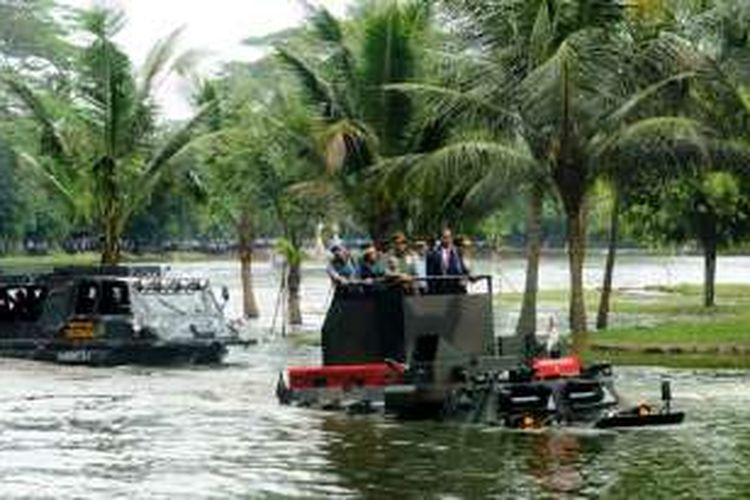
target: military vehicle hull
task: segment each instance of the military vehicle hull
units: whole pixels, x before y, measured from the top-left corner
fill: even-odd
[[[220,306],[212,294],[207,281],[166,277],[160,268],[74,268],[31,276],[0,276],[0,356],[66,364],[105,366],[128,364],[154,365],[195,364],[216,364],[222,361],[230,344],[240,343],[237,336],[228,331]]]
[[[520,347],[513,349],[501,348],[493,335],[492,286],[490,277],[478,277],[474,281],[484,280],[486,285],[484,294],[465,293],[465,286],[443,287],[420,287],[406,293],[400,288],[375,289],[360,285],[337,291],[323,327],[323,367],[293,367],[279,377],[277,396],[281,403],[327,410],[342,410],[354,413],[381,413],[401,420],[434,419],[528,429],[552,426],[583,426],[605,428],[669,425],[682,422],[685,414],[671,410],[671,388],[667,382],[662,387],[663,406],[655,410],[646,405],[627,409],[614,388],[611,366],[602,364],[585,367],[577,357],[551,358],[535,355]],[[461,290],[457,293],[445,293],[446,289]]]
[[[62,341],[21,341],[5,340],[0,342],[0,357],[22,359],[72,365],[107,366],[129,365],[164,366],[185,364],[208,365],[221,363],[227,353],[227,347],[222,343],[206,344],[138,342],[92,342],[85,345],[73,344]]]

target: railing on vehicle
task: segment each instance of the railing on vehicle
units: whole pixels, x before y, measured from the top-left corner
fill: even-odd
[[[54,268],[52,274],[58,276],[79,277],[96,277],[100,276],[115,277],[159,277],[164,275],[170,268],[162,266],[66,266]]]
[[[174,277],[170,278],[156,277],[154,278],[140,278],[134,281],[133,287],[138,293],[147,294],[169,294],[192,293],[203,291],[210,287],[209,281],[205,279],[190,277]]]
[[[380,362],[386,359],[404,362],[416,347],[420,337],[429,336],[437,337],[444,348],[465,357],[477,358],[494,355],[495,349],[492,304],[492,276],[440,276],[416,278],[406,281],[388,279],[371,282],[355,283],[338,287],[323,327],[323,358],[326,365]],[[476,284],[484,285],[484,291],[476,291]]]

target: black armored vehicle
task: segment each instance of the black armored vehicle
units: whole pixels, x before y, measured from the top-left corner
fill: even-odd
[[[470,287],[466,278],[429,278],[407,288],[385,284],[358,284],[338,288],[323,327],[322,366],[289,368],[279,379],[277,395],[281,403],[324,409],[342,409],[358,413],[382,412],[399,419],[439,419],[523,428],[538,428],[553,425],[595,426],[601,428],[672,424],[681,423],[685,414],[671,410],[671,386],[666,381],[661,385],[663,405],[659,409],[645,404],[627,408],[614,387],[611,367],[605,363],[584,367],[579,358],[572,356],[553,358],[535,355],[539,351],[515,338],[497,340],[494,334],[492,280],[489,276],[472,277]]]
[[[105,267],[101,268],[67,268],[41,274],[5,276],[0,274],[0,356],[63,363],[107,366],[125,364],[166,365],[179,363],[210,364],[221,362],[227,351],[227,344],[240,343],[237,333],[229,329],[223,315],[223,305],[215,296],[207,280],[191,278],[172,277],[159,267]],[[224,288],[223,303],[229,295]]]

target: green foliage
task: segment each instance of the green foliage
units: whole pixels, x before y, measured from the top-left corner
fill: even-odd
[[[277,45],[278,56],[298,82],[301,95],[321,124],[319,147],[338,188],[353,209],[353,214],[367,229],[372,237],[381,238],[399,226],[403,227],[415,210],[408,197],[409,187],[401,183],[383,182],[376,167],[385,159],[406,154],[419,148],[425,131],[415,123],[415,108],[410,98],[389,88],[390,84],[407,82],[416,78],[423,69],[418,48],[430,38],[432,13],[429,1],[388,1],[362,2],[350,24],[343,24],[323,8],[312,8],[304,38],[308,42],[304,48],[293,40]]]
[[[17,166],[17,160],[14,153],[7,143],[0,141],[0,238],[13,238],[18,236],[19,231],[18,222],[18,212],[21,201],[20,194],[17,189],[17,182],[15,177]]]
[[[98,9],[67,17],[48,0],[0,0],[0,61],[5,69],[0,95],[0,137],[14,146],[16,160],[0,168],[1,234],[58,238],[71,231],[122,234],[141,240],[191,236],[204,231],[231,236],[242,214],[252,213],[258,234],[282,235],[298,244],[318,221],[337,220],[378,237],[398,228],[417,234],[433,234],[443,223],[521,244],[526,228],[521,200],[529,182],[539,182],[557,197],[545,203],[545,241],[563,244],[564,216],[585,206],[591,215],[590,236],[605,235],[608,197],[597,190],[603,178],[622,193],[632,187],[640,196],[641,236],[656,244],[650,233],[676,241],[688,241],[699,228],[719,223],[722,240],[732,244],[743,239],[750,130],[750,4],[739,0],[527,0],[478,1],[474,0],[360,0],[346,19],[338,19],[322,8],[311,7],[305,26],[247,42],[259,46],[274,46],[275,54],[251,64],[230,63],[216,81],[199,81],[196,87],[197,118],[181,126],[161,123],[152,97],[157,83],[175,66],[182,71],[191,58],[176,55],[179,30],[163,38],[137,70],[113,40],[126,21],[121,13]],[[39,200],[40,187],[58,195]],[[66,43],[68,34],[80,47]]]
[[[140,73],[136,74],[129,59],[112,40],[125,23],[122,12],[97,8],[81,13],[80,24],[90,41],[82,50],[73,75],[73,95],[39,92],[16,74],[4,79],[8,87],[28,110],[41,129],[41,144],[37,154],[25,153],[27,162],[45,175],[50,184],[69,204],[72,215],[78,219],[92,223],[103,237],[103,262],[115,263],[119,260],[121,239],[127,222],[148,199],[163,173],[189,144],[196,126],[210,110],[211,104],[206,105],[194,117],[166,137],[160,137],[156,129],[156,109],[152,99],[154,81],[167,73],[173,60],[177,33],[170,35],[152,49]]]
[[[632,196],[633,204],[627,215],[633,232],[644,241],[649,241],[653,244],[681,244],[695,240],[703,246],[715,242],[718,247],[726,249],[750,236],[750,200],[748,196],[750,186],[746,181],[726,172],[712,172],[699,177],[675,179],[666,183],[640,187]]]
[[[23,67],[28,70],[37,71],[51,64],[62,67],[67,66],[67,58],[70,54],[71,48],[65,40],[66,31],[64,25],[56,19],[57,12],[54,0],[0,0],[0,60],[0,67],[10,65],[17,67]]]

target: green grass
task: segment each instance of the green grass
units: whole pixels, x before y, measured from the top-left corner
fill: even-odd
[[[63,253],[54,253],[49,255],[39,256],[31,256],[25,255],[11,256],[7,256],[0,258],[0,268],[27,267],[61,266],[66,265],[89,265],[96,264],[99,260],[98,254],[90,253],[86,253],[71,255]]]
[[[610,329],[603,332],[592,332],[590,338],[593,349],[586,356],[592,359],[607,360],[620,365],[652,365],[688,368],[727,368],[750,369],[750,285],[717,285],[717,307],[703,308],[702,286],[688,285],[648,287],[640,290],[616,290],[612,296]],[[564,289],[540,292],[539,303],[565,308],[568,294]],[[590,315],[595,316],[599,298],[598,290],[588,290],[585,295]],[[517,307],[522,299],[522,294],[503,294],[498,300],[504,306]]]
[[[718,313],[712,320],[701,322],[680,320],[670,321],[666,319],[652,327],[615,328],[604,332],[596,332],[591,335],[592,342],[611,345],[626,344],[635,344],[644,346],[655,345],[745,345],[750,346],[750,313],[729,315]]]
[[[608,362],[616,366],[656,366],[673,368],[714,369],[737,369],[746,370],[750,369],[750,356],[734,355],[679,354],[661,354],[634,352],[601,352],[597,351],[588,353],[584,356],[587,361]]]
[[[100,261],[99,253],[82,253],[78,254],[52,253],[44,256],[33,256],[23,255],[0,257],[0,269],[75,266],[97,265]],[[123,259],[124,263],[144,263],[199,262],[215,260],[226,260],[232,257],[187,252],[175,252],[162,254],[144,254],[140,255],[124,254]]]

